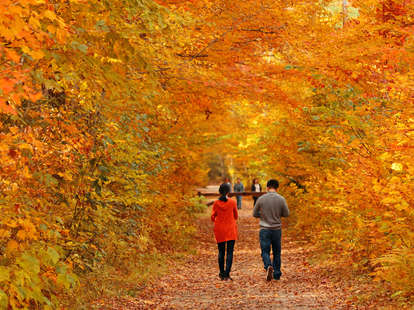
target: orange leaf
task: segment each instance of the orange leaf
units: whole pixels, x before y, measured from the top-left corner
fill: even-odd
[[[20,62],[20,56],[15,50],[11,49],[5,49],[7,57],[11,59],[13,62],[18,63]]]
[[[0,98],[0,111],[1,113],[12,114],[16,115],[17,114],[14,108],[8,104],[7,103],[3,98]]]
[[[7,244],[7,252],[14,252],[19,248],[19,244],[14,240],[10,240]]]

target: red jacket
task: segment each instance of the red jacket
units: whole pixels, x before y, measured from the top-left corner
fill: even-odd
[[[226,203],[220,200],[216,200],[213,205],[211,219],[214,223],[214,230],[215,236],[217,243],[232,240],[237,240],[237,226],[236,221],[238,217],[237,206],[235,201],[229,198]]]

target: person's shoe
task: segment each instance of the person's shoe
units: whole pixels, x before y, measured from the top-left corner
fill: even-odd
[[[224,274],[220,272],[219,275],[220,280],[226,280],[226,278],[225,274]]]
[[[225,272],[224,275],[224,279],[225,281],[230,280],[232,281],[232,279],[229,274],[230,273]]]
[[[267,276],[266,280],[269,281],[271,281],[273,277],[273,267],[271,266],[270,265],[267,269]]]
[[[279,277],[273,276],[273,279],[276,280],[280,280],[280,275]]]

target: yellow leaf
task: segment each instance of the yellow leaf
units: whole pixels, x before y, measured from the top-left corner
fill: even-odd
[[[23,169],[23,176],[26,178],[30,178],[31,176],[29,172],[29,170],[27,166],[26,165]]]
[[[63,43],[67,35],[67,32],[63,30],[59,29],[57,29],[56,32],[56,37],[59,43]]]
[[[26,238],[26,232],[23,230],[19,230],[17,233],[16,237],[20,240],[25,240]]]
[[[9,150],[9,146],[6,144],[0,144],[0,151],[3,151],[8,152]]]
[[[41,26],[40,23],[38,19],[32,16],[29,19],[29,24],[30,24],[38,28],[42,27]]]
[[[14,133],[12,134],[17,134],[19,132],[19,128],[14,126],[9,128],[10,132]]]
[[[403,169],[403,167],[401,163],[394,163],[391,165],[391,169],[395,171],[402,171]]]
[[[31,221],[27,220],[25,220],[21,222],[21,226],[22,225],[24,230],[30,232],[36,232],[36,229],[34,225]]]
[[[389,183],[392,184],[396,184],[400,183],[400,178],[396,176],[394,176],[390,179]]]
[[[0,266],[0,282],[6,281],[9,280],[9,274],[10,272],[8,268],[3,266]]]
[[[40,59],[44,57],[46,55],[42,52],[44,51],[38,50],[33,50],[28,54],[31,56],[35,59]]]
[[[55,34],[56,32],[56,27],[55,27],[52,25],[48,25],[47,28],[48,32]]]
[[[22,143],[19,145],[19,149],[29,149],[27,150],[33,151],[33,148],[30,144],[26,143]]]
[[[6,239],[10,237],[10,231],[4,229],[0,229],[0,238]]]
[[[72,181],[73,179],[71,174],[67,172],[63,173],[59,172],[58,175],[67,180]]]
[[[382,188],[383,187],[379,184],[375,184],[373,187],[373,190],[378,193],[381,192]]]
[[[43,16],[53,21],[54,20],[58,19],[57,18],[54,12],[50,10],[46,10],[43,14]]]
[[[395,208],[400,211],[409,210],[410,208],[409,204],[404,200],[401,200],[399,204],[395,205]]]
[[[40,59],[44,57],[44,53],[40,50],[33,50],[27,47],[28,46],[23,46],[22,49],[23,52],[29,55],[33,58],[36,59]]]
[[[381,203],[386,204],[392,204],[397,202],[397,200],[395,198],[391,197],[387,197],[383,199],[382,199]]]
[[[379,156],[379,157],[380,160],[384,161],[388,160],[391,156],[391,154],[387,152],[384,153]]]
[[[6,40],[11,41],[13,40],[15,36],[14,35],[10,29],[5,27],[3,27],[0,23],[0,33]]]
[[[5,223],[5,225],[12,228],[15,228],[19,225],[14,221],[9,221]]]

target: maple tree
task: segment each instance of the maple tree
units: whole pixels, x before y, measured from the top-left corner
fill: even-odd
[[[103,266],[126,272],[155,249],[170,250],[184,248],[192,231],[191,219],[196,209],[192,201],[192,187],[203,182],[207,174],[205,158],[213,150],[233,158],[234,172],[248,178],[259,173],[264,177],[277,175],[285,179],[285,190],[294,207],[297,230],[317,232],[314,240],[334,260],[391,283],[395,296],[412,296],[414,290],[413,259],[413,162],[411,156],[414,125],[412,67],[413,2],[408,0],[330,1],[159,1],[5,0],[0,3],[0,204],[3,215],[0,230],[2,261],[0,265],[0,306],[18,308],[24,307],[53,308],[78,289],[89,275]]]

